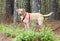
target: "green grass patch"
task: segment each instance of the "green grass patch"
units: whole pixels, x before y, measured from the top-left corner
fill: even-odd
[[[25,30],[20,29],[15,25],[8,25],[0,24],[0,32],[4,33],[7,37],[11,37],[11,40],[14,41],[35,41],[36,39],[42,41],[55,41],[55,37],[54,33],[51,31],[53,30],[48,27],[42,26],[39,32],[37,32],[31,29]],[[58,41],[58,39],[56,39],[56,41]]]

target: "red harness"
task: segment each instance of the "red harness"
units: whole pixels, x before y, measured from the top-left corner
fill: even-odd
[[[25,18],[26,18],[27,14],[24,14],[22,21],[22,23]],[[28,19],[30,23],[30,14],[28,12]]]

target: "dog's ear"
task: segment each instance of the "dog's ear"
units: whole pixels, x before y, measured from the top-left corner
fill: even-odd
[[[15,12],[18,12],[20,8],[19,8],[15,10],[17,11]]]
[[[23,12],[25,12],[25,9],[23,7]]]

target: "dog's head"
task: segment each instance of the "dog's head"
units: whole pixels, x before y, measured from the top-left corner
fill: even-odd
[[[19,15],[23,15],[25,13],[25,9],[24,8],[20,8],[16,10],[18,14]]]

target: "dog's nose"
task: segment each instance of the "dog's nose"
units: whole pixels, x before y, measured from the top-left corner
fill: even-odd
[[[17,14],[21,16],[23,14],[19,13]]]

